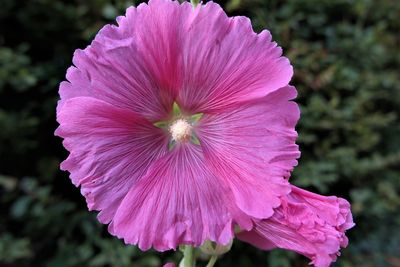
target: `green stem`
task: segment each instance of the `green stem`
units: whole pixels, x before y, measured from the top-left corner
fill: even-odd
[[[213,255],[210,259],[206,267],[213,267],[216,262],[218,258],[218,257],[217,255]]]
[[[183,261],[183,266],[186,267],[195,267],[195,261],[194,252],[194,248],[192,246],[188,245],[186,245],[184,250],[183,252],[184,256]]]
[[[191,4],[195,7],[199,4],[199,0],[190,0]]]

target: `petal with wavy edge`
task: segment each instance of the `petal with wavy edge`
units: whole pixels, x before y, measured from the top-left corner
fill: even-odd
[[[193,14],[190,19],[184,21],[185,37],[182,41],[183,73],[183,86],[179,93],[178,100],[184,108],[193,112],[219,112],[239,103],[264,96],[288,84],[292,76],[293,71],[288,59],[282,56],[282,49],[276,43],[271,41],[271,35],[267,30],[257,34],[253,31],[250,20],[245,17],[228,17],[219,5],[213,2],[209,2],[204,5],[199,5],[193,12],[191,5],[184,5],[184,12]]]
[[[206,240],[211,240],[223,244],[229,243],[233,236],[233,215],[231,211],[230,202],[231,195],[229,189],[218,183],[218,179],[207,169],[200,147],[192,144],[179,144],[168,154],[154,163],[145,177],[141,178],[137,184],[132,188],[122,202],[109,228],[111,233],[124,239],[127,244],[138,244],[140,249],[146,250],[152,247],[160,251],[174,249],[181,244],[187,244],[197,246],[201,245]]]
[[[57,119],[60,125],[56,132],[57,135],[64,138],[63,144],[70,152],[69,156],[61,165],[61,169],[69,171],[72,182],[77,186],[81,186],[81,192],[85,197],[90,210],[100,210],[99,220],[104,223],[110,223],[122,199],[136,181],[146,173],[151,163],[159,158],[167,152],[167,139],[161,130],[131,111],[119,108],[97,99],[86,97],[77,97],[68,100],[58,112]]]
[[[280,198],[291,191],[287,180],[293,167],[297,164],[296,160],[300,154],[295,142],[297,134],[294,128],[299,116],[299,110],[297,104],[291,101],[296,95],[295,87],[288,86],[280,89],[258,100],[245,104],[240,107],[213,115],[205,114],[196,130],[208,164],[218,178],[223,181],[232,189],[237,206],[245,213],[259,219],[267,218],[273,214],[273,209],[280,205]]]
[[[327,267],[336,260],[337,256],[341,247],[347,247],[347,238],[344,232],[354,226],[348,202],[342,198],[320,196],[292,186],[292,192],[288,196],[283,198],[281,207],[277,208],[273,216],[269,219],[256,221],[253,230],[249,232],[244,231],[237,235],[239,239],[252,244],[262,249],[271,249],[275,247],[292,250],[304,255],[312,260],[311,264],[317,267]]]

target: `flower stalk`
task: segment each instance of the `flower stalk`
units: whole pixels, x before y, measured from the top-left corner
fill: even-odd
[[[191,245],[186,245],[184,248],[183,252],[184,256],[182,260],[183,264],[183,266],[181,267],[195,267],[195,262],[194,247],[190,246]]]
[[[217,255],[213,255],[213,257],[212,255],[206,267],[213,267],[215,264],[218,258],[218,257]]]

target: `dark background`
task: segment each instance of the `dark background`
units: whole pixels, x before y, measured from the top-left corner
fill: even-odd
[[[301,106],[302,115],[298,128],[302,157],[292,176],[292,183],[322,194],[332,194],[347,198],[351,203],[357,226],[349,232],[350,244],[334,266],[400,266],[400,81],[400,0],[234,0],[221,3],[230,15],[245,15],[251,17],[256,32],[268,27],[296,69],[293,83],[299,90],[298,102]],[[58,267],[89,266],[137,267],[158,266],[168,260],[177,260],[180,254],[148,252],[144,254],[134,247],[127,245],[106,233],[106,227],[97,223],[94,212],[88,212],[83,198],[69,180],[67,173],[58,170],[59,163],[67,156],[60,139],[52,136],[56,127],[55,110],[59,82],[63,80],[75,49],[85,47],[104,24],[113,21],[132,1],[114,0],[71,1],[53,0],[0,0],[0,266],[15,267],[35,266]],[[272,267],[307,266],[307,259],[292,253],[279,250],[265,252],[236,241],[231,251],[218,262],[216,266],[268,266]]]

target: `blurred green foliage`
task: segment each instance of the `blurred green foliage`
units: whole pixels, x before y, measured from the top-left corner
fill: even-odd
[[[296,69],[293,83],[299,90],[298,102],[301,106],[302,117],[298,127],[302,158],[292,177],[294,184],[325,194],[335,194],[351,200],[357,226],[349,232],[350,244],[335,266],[400,266],[400,80],[400,2],[396,0],[232,0],[221,3],[231,15],[245,15],[252,18],[255,30],[269,29]],[[177,260],[177,256],[170,253],[141,252],[135,247],[127,246],[107,233],[106,228],[97,222],[94,213],[88,212],[78,190],[69,182],[68,174],[58,171],[59,162],[67,156],[60,139],[53,137],[58,84],[64,77],[75,48],[85,48],[102,25],[112,20],[134,2],[119,0],[68,1],[64,0],[0,0],[0,266],[35,266],[58,267],[88,266],[143,267],[159,266],[167,260]],[[236,241],[231,251],[216,266],[269,266],[273,267],[306,266],[307,260],[293,253],[279,250],[266,253]]]

